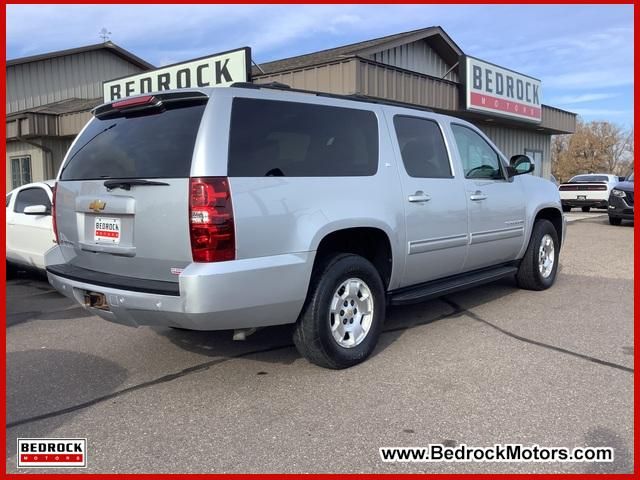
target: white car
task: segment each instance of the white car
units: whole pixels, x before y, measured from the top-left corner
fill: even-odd
[[[6,195],[6,251],[7,267],[19,266],[45,269],[44,255],[55,243],[51,213],[53,188],[55,184],[54,179],[49,181],[32,183],[21,186],[13,190]]]
[[[588,212],[592,208],[607,208],[610,193],[614,186],[621,181],[621,177],[609,174],[583,174],[572,177],[569,181],[560,185],[559,190],[563,212],[569,212],[572,208],[581,207],[583,212]]]

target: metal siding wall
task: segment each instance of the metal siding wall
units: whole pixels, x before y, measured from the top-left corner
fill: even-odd
[[[262,76],[254,78],[253,82],[259,84],[263,83],[278,82],[286,84],[293,88],[317,91],[338,94],[350,94],[355,93],[356,75],[356,62],[353,60],[342,62],[316,66],[304,69]]]
[[[540,126],[543,127],[570,133],[574,133],[576,128],[576,115],[572,113],[561,110],[543,104],[542,109],[542,121]]]
[[[58,118],[59,124],[59,135],[62,136],[76,135],[92,117],[91,113],[87,111],[64,115],[60,115]]]
[[[539,150],[543,152],[542,168],[537,164],[534,174],[547,178],[551,175],[551,151],[550,147],[551,141],[551,135],[501,126],[497,126],[482,124],[477,124],[477,127],[481,129],[496,145],[504,154],[508,158],[516,154],[524,154],[524,149]]]
[[[44,139],[41,143],[46,147],[50,149],[52,153],[53,163],[53,171],[51,176],[54,177],[57,175],[59,168],[66,153],[75,137],[60,137],[58,138],[54,138]]]
[[[103,50],[82,53],[6,67],[7,86],[7,100],[6,104],[7,114],[71,98],[79,98],[90,99],[102,97],[102,81],[141,72],[142,70],[113,53]]]
[[[422,75],[418,73],[412,73],[360,60],[357,93],[365,95],[444,110],[458,110],[458,88],[455,84]]]
[[[435,76],[441,78],[447,71],[450,67],[424,40],[402,45],[397,47],[373,54],[370,58],[375,61],[413,71],[427,75]],[[458,77],[457,72],[451,72],[446,79],[453,81],[458,81]]]

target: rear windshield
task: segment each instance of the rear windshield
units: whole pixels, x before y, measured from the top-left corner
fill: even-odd
[[[284,176],[289,177],[347,176],[370,176],[376,173],[378,165],[378,127],[375,113],[365,110],[291,102],[238,98],[233,100],[228,165],[228,174],[232,177]]]
[[[175,106],[164,111],[149,113],[142,115],[104,119],[94,118],[78,139],[68,155],[68,159],[61,174],[60,180],[82,180],[115,178],[119,179],[134,178],[181,178],[189,176],[194,145],[205,105],[193,105],[186,106]]]
[[[579,175],[574,177],[569,181],[572,182],[608,182],[608,179],[609,180],[607,176],[599,175]]]

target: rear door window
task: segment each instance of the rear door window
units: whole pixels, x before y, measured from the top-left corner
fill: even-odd
[[[29,188],[23,189],[18,192],[14,206],[14,211],[17,213],[24,213],[24,209],[29,206],[40,205],[44,205],[49,211],[51,207],[51,203],[45,190],[39,187]]]
[[[113,118],[95,119],[86,128],[69,153],[67,161],[60,176],[60,180],[92,180],[112,178],[120,179],[135,178],[180,178],[189,177],[194,146],[205,105],[201,104],[185,106],[168,106],[164,111]]]
[[[408,175],[412,177],[425,178],[452,178],[452,174],[448,155],[440,128],[435,121],[414,117],[397,115],[393,119],[403,162]]]
[[[232,177],[252,177],[275,176],[300,177],[337,176],[370,176],[376,173],[378,166],[378,127],[376,115],[370,111],[292,102],[237,98],[233,102],[228,164],[228,175]]]

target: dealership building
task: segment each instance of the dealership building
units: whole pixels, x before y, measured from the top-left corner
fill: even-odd
[[[242,74],[238,79],[234,70],[226,71],[216,55],[193,69],[193,75],[179,65],[157,72],[177,71],[178,81],[197,77],[207,67],[227,84],[237,81],[249,81],[259,84],[278,82],[294,88],[336,94],[364,96],[422,107],[468,120],[484,131],[507,157],[517,154],[528,154],[536,165],[535,174],[547,177],[551,174],[551,135],[574,133],[577,115],[542,103],[544,81],[466,55],[441,27],[430,27],[303,55],[251,66],[250,49],[244,49]],[[90,109],[103,102],[103,82],[124,78],[116,82],[128,91],[127,77],[134,79],[155,72],[153,65],[110,42],[102,44],[7,61],[7,138],[6,153],[8,190],[22,184],[54,177],[66,151],[74,137],[90,116]],[[108,101],[106,84],[104,94]]]

